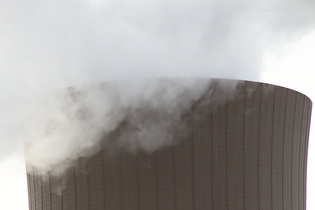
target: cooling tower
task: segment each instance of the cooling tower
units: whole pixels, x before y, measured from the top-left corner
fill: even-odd
[[[186,135],[181,135],[176,144],[150,153],[142,152],[132,153],[123,151],[114,153],[108,152],[108,148],[104,144],[100,145],[101,149],[93,156],[80,158],[77,162],[76,166],[71,168],[61,177],[51,176],[43,178],[37,175],[27,174],[30,210],[186,210],[281,210],[306,210],[306,174],[308,141],[311,111],[311,102],[309,98],[298,92],[282,87],[253,82],[244,81],[239,83],[234,97],[225,103],[215,107],[209,102],[201,100],[183,119],[187,121]],[[120,127],[107,138],[119,138]]]

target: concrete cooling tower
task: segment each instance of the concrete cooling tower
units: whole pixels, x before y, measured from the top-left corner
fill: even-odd
[[[306,210],[306,180],[308,140],[311,112],[311,100],[303,94],[290,89],[261,83],[243,81],[238,84],[235,96],[223,104],[214,107],[205,98],[201,98],[183,118],[187,123],[186,131],[188,135],[181,135],[176,144],[149,153],[143,152],[132,153],[124,151],[112,153],[104,144],[100,145],[101,149],[91,157],[82,157],[78,159],[76,165],[72,167],[62,176],[50,176],[43,178],[37,175],[27,174],[30,210],[186,210],[292,210]],[[120,133],[124,126],[120,126],[107,137],[114,141],[120,137]]]

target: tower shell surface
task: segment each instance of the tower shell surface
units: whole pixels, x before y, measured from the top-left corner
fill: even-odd
[[[30,210],[186,210],[198,209],[225,210],[306,210],[306,183],[307,157],[309,130],[312,104],[309,98],[298,92],[282,87],[261,83],[242,81],[238,86],[234,97],[225,103],[213,108],[211,103],[205,103],[201,106],[194,109],[186,116],[187,134],[175,144],[150,153],[143,152],[131,153],[122,151],[109,155],[105,144],[100,145],[101,149],[91,157],[83,157],[78,160],[76,166],[70,168],[63,176],[49,176],[44,178],[40,176],[29,173],[27,175]],[[107,138],[119,138],[119,128],[116,133]]]

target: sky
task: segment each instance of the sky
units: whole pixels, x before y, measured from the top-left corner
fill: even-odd
[[[315,67],[315,2],[307,0],[245,0],[241,1],[233,0],[218,1],[188,0],[181,1],[171,0],[154,0],[150,1],[140,0],[105,0],[56,0],[0,1],[0,154],[0,209],[15,210],[28,210],[23,144],[25,123],[25,108],[35,98],[43,94],[70,86],[94,83],[108,80],[169,77],[208,77],[241,79],[266,82],[291,88],[304,93],[315,101],[315,85],[312,72]],[[308,166],[308,177],[315,177],[315,127],[311,125]],[[315,202],[310,197],[315,194],[315,182],[308,178],[308,191],[307,210],[315,209]]]

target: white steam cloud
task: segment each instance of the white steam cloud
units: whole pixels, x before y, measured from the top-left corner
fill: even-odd
[[[179,121],[183,114],[203,92],[204,86],[195,81],[170,83],[150,80],[138,83],[138,78],[193,77],[208,77],[259,80],[263,56],[265,51],[307,32],[315,25],[315,1],[303,0],[246,0],[242,1],[226,0],[193,0],[155,0],[151,1],[139,0],[54,0],[17,0],[15,1],[0,1],[0,85],[0,154],[4,155],[13,150],[21,139],[26,139],[26,150],[28,163],[44,173],[53,169],[57,163],[72,163],[72,157],[79,157],[84,149],[92,149],[101,137],[108,134],[128,119],[127,129],[131,129],[134,136],[126,135],[137,147],[132,146],[128,149],[132,151],[138,148],[148,151],[174,143],[170,141],[153,141],[159,133],[159,139],[169,139],[168,123]],[[25,105],[39,95],[46,95],[40,103],[31,105],[36,112],[28,113],[25,122]],[[157,119],[159,127],[140,121],[146,112],[152,112]],[[129,83],[107,83],[103,85],[85,86],[80,85],[105,81],[126,80],[136,80]],[[70,86],[79,87],[63,92],[45,93]],[[145,139],[152,139],[152,142],[137,142],[139,136]],[[120,147],[127,147],[122,139]]]
[[[142,151],[152,152],[170,145],[176,144],[179,139],[185,137],[188,129],[186,125],[188,117],[192,110],[203,101],[212,102],[212,109],[231,98],[238,82],[233,80],[222,82],[200,79],[161,79],[157,80],[146,80],[115,82],[71,88],[44,96],[36,105],[32,104],[32,112],[29,117],[30,125],[26,127],[28,132],[25,142],[26,161],[31,172],[57,174],[64,172],[68,166],[73,165],[78,157],[91,155],[98,151],[102,139],[109,153],[121,150],[132,152]],[[119,132],[118,137],[114,138],[109,138],[114,132]]]

